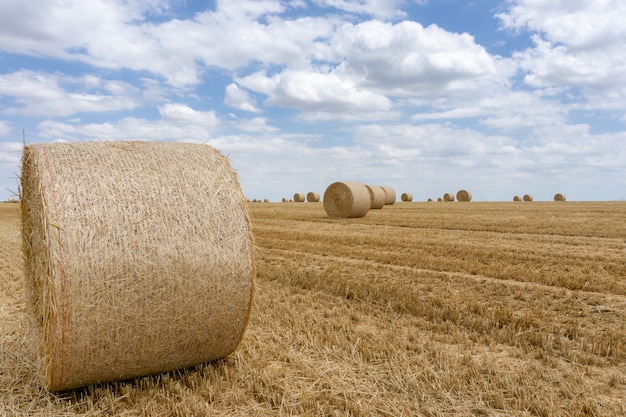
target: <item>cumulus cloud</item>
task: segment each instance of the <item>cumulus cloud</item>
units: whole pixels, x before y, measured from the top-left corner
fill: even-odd
[[[242,89],[235,83],[231,83],[226,87],[225,96],[224,102],[227,106],[246,111],[251,112],[259,112],[260,110],[256,106],[252,97],[248,93],[248,92]]]

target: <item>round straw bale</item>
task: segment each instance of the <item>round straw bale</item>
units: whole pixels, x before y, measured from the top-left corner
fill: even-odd
[[[427,201],[428,202],[433,202],[433,199],[432,198],[428,198]]]
[[[315,192],[310,192],[308,193],[307,194],[307,201],[310,202],[319,202],[320,200],[320,198],[319,193]]]
[[[515,195],[513,198],[513,201],[518,202],[518,201],[522,201],[522,200],[519,196]]]
[[[554,201],[566,201],[566,196],[564,194],[558,193],[554,195]]]
[[[471,201],[472,197],[472,193],[466,190],[459,190],[456,195],[456,197],[457,201],[462,202],[467,202]]]
[[[328,186],[324,194],[323,202],[325,210],[328,216],[332,218],[347,218],[362,217],[366,215],[370,208],[371,203],[369,191],[363,184],[356,182],[335,182]]]
[[[384,207],[386,199],[385,192],[383,187],[374,185],[365,185],[369,193],[370,199],[370,209],[381,209]]]
[[[295,193],[293,198],[294,202],[305,202],[306,196],[304,193]]]
[[[450,202],[456,201],[455,200],[455,195],[452,193],[445,193],[443,197],[443,201]]]
[[[401,200],[404,202],[411,202],[413,198],[412,194],[410,193],[403,193],[401,196]]]
[[[443,199],[440,197],[438,197],[437,200],[437,202],[443,202]]]
[[[287,198],[282,198],[282,202],[285,203],[289,201]]]
[[[533,201],[533,199],[532,195],[525,194],[523,197],[523,201],[528,202]]]
[[[396,199],[396,192],[394,188],[389,186],[381,186],[384,190],[385,194],[385,205],[392,205],[395,203]]]
[[[248,323],[254,286],[253,244],[247,207],[236,175],[225,157],[208,145],[180,143],[122,142],[37,143],[24,147],[21,178],[23,196],[22,215],[22,235],[26,277],[29,284],[29,306],[42,332],[40,343],[43,376],[49,389],[53,391],[179,369],[225,357],[235,350]]]

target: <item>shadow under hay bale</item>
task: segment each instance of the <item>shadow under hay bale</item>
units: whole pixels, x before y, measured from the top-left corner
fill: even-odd
[[[236,349],[246,328],[252,303],[254,268],[251,229],[244,197],[235,174],[225,157],[208,145],[179,143],[119,142],[93,142],[89,143],[50,143],[25,146],[22,164],[21,184],[23,192],[22,229],[25,271],[30,288],[30,307],[42,330],[41,345],[42,372],[48,388],[54,391],[180,369],[227,356]]]
[[[325,211],[330,218],[349,218],[362,217],[366,215],[370,208],[371,202],[369,192],[365,185],[357,182],[335,182],[328,186],[324,194],[323,202]]]

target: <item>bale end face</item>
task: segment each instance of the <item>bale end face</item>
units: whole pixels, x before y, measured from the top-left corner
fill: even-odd
[[[413,199],[413,197],[411,193],[403,193],[401,196],[401,201],[406,202],[411,202]]]
[[[369,192],[365,185],[357,182],[335,182],[328,186],[324,194],[323,202],[325,210],[328,216],[332,218],[351,218],[362,217],[366,215],[370,208],[371,202]]]

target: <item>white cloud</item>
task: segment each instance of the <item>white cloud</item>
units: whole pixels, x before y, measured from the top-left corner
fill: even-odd
[[[184,104],[174,103],[168,103],[159,107],[159,112],[162,120],[174,123],[179,123],[203,126],[206,127],[214,127],[218,125],[219,121],[214,111],[198,111]]]
[[[256,106],[253,99],[246,90],[242,90],[236,83],[232,83],[226,86],[225,97],[224,102],[227,106],[246,111],[251,112],[258,112],[260,111]]]
[[[388,0],[384,1],[376,0],[313,0],[313,2],[322,7],[330,7],[351,13],[369,15],[381,18],[389,18],[406,16],[406,14],[400,7],[406,1],[400,0]]]
[[[16,104],[3,109],[2,113],[11,115],[18,114],[33,116],[67,116],[82,112],[100,112],[135,109],[138,105],[138,100],[123,93],[134,93],[133,89],[127,83],[111,81],[105,82],[89,76],[84,79],[68,77],[58,74],[50,74],[23,70],[9,74],[0,74],[0,96],[11,97]],[[87,91],[81,91],[82,85],[94,87],[101,86],[105,90],[101,93],[94,93]],[[70,85],[78,90],[69,91],[65,85]],[[117,90],[123,94],[114,94]]]

